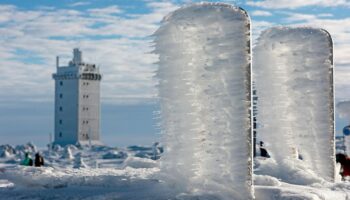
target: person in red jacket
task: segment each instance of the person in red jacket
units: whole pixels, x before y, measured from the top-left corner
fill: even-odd
[[[341,164],[341,166],[340,175],[342,176],[342,180],[345,180],[345,176],[346,177],[350,176],[350,158],[343,154],[340,153],[336,155],[336,162]]]

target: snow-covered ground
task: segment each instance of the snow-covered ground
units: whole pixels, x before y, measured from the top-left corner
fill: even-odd
[[[160,182],[152,176],[159,172],[158,162],[154,161],[154,148],[133,146],[126,149],[121,149],[108,147],[78,148],[74,146],[63,148],[58,146],[50,152],[46,150],[42,151],[45,162],[45,167],[31,167],[19,165],[24,156],[24,152],[30,152],[32,159],[34,156],[36,148],[30,148],[34,145],[22,145],[15,148],[8,145],[0,147],[0,183],[0,199],[148,199],[153,199],[153,195],[163,198],[156,190],[160,187]],[[161,152],[160,148],[157,153]]]
[[[176,199],[181,200],[200,199],[213,200],[222,198],[219,194],[202,191],[184,191],[180,184],[169,183],[162,181],[165,175],[159,169],[160,160],[152,160],[154,148],[133,146],[125,149],[121,149],[108,147],[78,148],[71,146],[67,148],[57,148],[49,153],[46,149],[42,151],[46,162],[46,167],[29,167],[19,165],[25,151],[30,151],[34,157],[34,151],[22,147],[15,148],[15,153],[7,149],[6,157],[2,150],[0,150],[0,194],[0,199],[34,199],[38,200],[45,199],[120,199],[133,200],[148,199],[153,200]],[[345,200],[350,199],[350,182],[341,182],[339,176],[336,183],[331,183],[324,180],[312,171],[306,168],[303,161],[286,159],[279,168],[273,159],[257,157],[254,163],[254,178],[255,196],[257,200],[289,199],[312,200],[326,199],[333,200]]]

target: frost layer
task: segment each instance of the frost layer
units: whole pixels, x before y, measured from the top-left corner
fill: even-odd
[[[330,35],[324,30],[308,28],[272,28],[262,33],[254,50],[254,76],[256,84],[258,98],[258,112],[257,119],[259,124],[257,131],[259,137],[268,144],[268,148],[275,160],[279,163],[286,157],[298,157],[297,153],[302,157],[307,166],[314,170],[318,175],[327,180],[333,181],[335,176],[334,149],[334,114],[333,81],[333,65],[332,42]]]
[[[159,56],[159,69],[156,74],[159,79],[159,93],[161,109],[160,115],[163,133],[163,142],[166,147],[161,166],[168,179],[173,181],[186,190],[196,193],[206,192],[221,195],[223,199],[252,199],[252,157],[250,108],[251,104],[250,43],[250,19],[244,10],[225,4],[200,3],[179,9],[167,16],[163,21],[161,26],[155,34],[155,51]]]

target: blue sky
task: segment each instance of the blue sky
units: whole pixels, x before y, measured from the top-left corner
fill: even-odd
[[[153,77],[156,67],[157,56],[152,54],[152,34],[158,27],[163,16],[181,6],[195,1],[111,0],[96,0],[84,1],[62,0],[58,1],[46,0],[25,1],[21,0],[0,0],[0,64],[1,68],[0,79],[0,143],[22,143],[30,139],[35,143],[42,145],[46,143],[48,133],[53,131],[53,99],[54,87],[51,75],[55,69],[55,56],[60,55],[62,66],[71,59],[72,48],[78,47],[82,50],[85,61],[95,63],[99,65],[104,76],[101,84],[102,118],[102,130],[103,140],[110,145],[148,144],[156,140],[158,131],[154,127],[156,122],[152,117],[152,112],[157,109],[155,85],[156,81]],[[324,28],[330,32],[334,40],[336,72],[335,76],[336,102],[350,99],[350,86],[348,79],[350,72],[350,0],[292,0],[231,1],[227,0],[226,3],[235,4],[247,10],[251,16],[253,28],[253,40],[257,38],[260,32],[268,27],[281,25],[296,26],[308,26]],[[338,130],[342,128],[349,119],[338,120]]]

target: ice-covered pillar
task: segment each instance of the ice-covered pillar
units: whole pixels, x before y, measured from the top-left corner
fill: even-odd
[[[331,37],[327,31],[321,29],[307,28],[273,28],[263,32],[259,38],[254,51],[254,76],[258,97],[257,107],[258,135],[268,146],[270,153],[277,162],[282,162],[284,158],[298,157],[304,161],[310,169],[314,170],[318,175],[329,181],[333,181],[335,176],[335,166],[334,155],[335,151],[334,138],[334,116],[333,71],[333,46]]]
[[[164,18],[161,26],[155,34],[155,53],[159,54],[159,67],[157,74],[159,81],[159,91],[163,140],[165,151],[161,161],[161,168],[168,178],[187,191],[198,193],[203,192],[218,195],[223,199],[247,200],[253,198],[252,179],[252,151],[251,112],[251,85],[250,20],[247,14],[243,9],[220,3],[200,3],[178,9]]]

